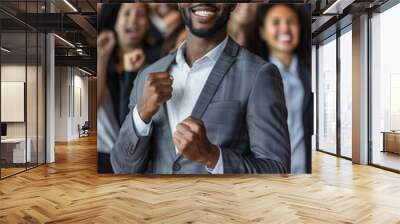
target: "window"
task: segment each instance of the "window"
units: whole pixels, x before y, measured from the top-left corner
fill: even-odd
[[[332,153],[336,153],[337,144],[336,137],[336,95],[337,91],[336,86],[337,77],[336,68],[336,38],[335,36],[325,43],[321,44],[318,49],[318,112],[319,116],[318,121],[318,149],[324,151]]]
[[[371,128],[370,132],[372,141],[371,158],[373,164],[397,170],[400,170],[400,99],[400,65],[398,57],[400,50],[400,46],[399,42],[400,36],[400,32],[396,28],[400,19],[400,6],[399,4],[379,14],[375,14],[371,19],[371,82],[370,112]]]
[[[345,157],[352,158],[352,33],[351,26],[345,29],[340,37],[340,102],[340,154]]]
[[[0,23],[0,89],[1,91],[0,104],[2,135],[0,147],[0,178],[4,178],[37,166],[45,162],[45,62],[46,55],[45,50],[45,34],[3,12],[0,12],[2,23]],[[28,15],[25,13],[39,13],[45,2],[41,1],[28,2],[26,1],[0,1],[0,7],[15,8],[19,9],[20,16]]]
[[[317,48],[314,44],[312,47],[312,91],[314,94],[313,101],[314,105],[313,112],[314,116],[313,119],[313,126],[314,124],[313,130],[317,130],[317,115],[317,109],[315,105],[317,105],[317,98],[315,94],[317,93]],[[315,131],[312,137],[312,150],[316,150],[317,148],[316,142],[316,138]]]

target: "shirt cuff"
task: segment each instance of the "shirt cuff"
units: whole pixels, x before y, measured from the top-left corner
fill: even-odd
[[[152,121],[151,121],[147,124],[142,120],[137,110],[137,109],[136,105],[133,112],[133,116],[134,124],[137,134],[142,137],[148,136],[151,128]]]
[[[219,155],[219,156],[216,166],[215,165],[214,169],[208,168],[207,166],[205,167],[207,171],[211,174],[224,174],[223,158],[222,155],[221,149],[218,145]]]

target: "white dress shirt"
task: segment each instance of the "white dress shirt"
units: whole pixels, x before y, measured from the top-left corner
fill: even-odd
[[[171,99],[166,102],[168,117],[172,134],[175,133],[176,127],[178,124],[191,115],[193,109],[208,78],[213,68],[224,49],[228,41],[228,36],[221,43],[202,57],[196,60],[190,68],[185,59],[184,52],[186,48],[186,43],[181,44],[177,51],[176,57],[175,59],[176,63],[172,65],[169,71],[170,75],[174,77],[173,86],[173,91]],[[151,123],[147,124],[141,119],[135,106],[133,114],[135,128],[140,136],[146,136],[149,134]],[[216,166],[212,169],[205,167],[208,172],[212,174],[223,174],[223,160],[221,150],[219,147],[220,153]],[[179,153],[176,147],[175,146],[176,153]]]
[[[303,114],[303,103],[305,91],[299,75],[298,68],[298,58],[296,57],[293,58],[290,66],[287,70],[280,60],[271,56],[270,61],[277,66],[280,72],[283,82],[284,92],[286,104],[288,112],[288,118],[287,122],[288,126],[291,145],[291,173],[306,173],[306,151],[304,135]]]

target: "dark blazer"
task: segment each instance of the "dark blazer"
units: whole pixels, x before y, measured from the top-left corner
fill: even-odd
[[[300,78],[304,88],[303,112],[303,119],[304,135],[306,147],[306,172],[311,174],[312,170],[312,136],[314,132],[314,122],[313,118],[314,110],[314,95],[312,91],[311,82],[312,82],[311,78],[311,74],[309,70],[299,66],[299,70]]]
[[[206,83],[192,112],[192,116],[202,120],[206,128],[207,136],[211,143],[217,145],[221,148],[224,169],[224,173],[290,173],[290,143],[287,125],[287,113],[282,82],[279,72],[275,65],[266,62],[257,56],[242,48],[230,38],[225,49],[212,70]],[[133,110],[141,97],[146,76],[151,72],[168,71],[171,64],[175,62],[176,51],[159,60],[142,71],[137,77],[130,99],[130,111],[122,126],[116,143],[111,154],[111,162],[115,173],[146,173],[169,174],[206,174],[207,172],[204,165],[176,154],[169,125],[165,103],[152,118],[153,122],[149,135],[144,137],[137,134],[133,121]]]

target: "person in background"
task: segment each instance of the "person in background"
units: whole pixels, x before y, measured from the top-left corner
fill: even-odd
[[[101,15],[107,15],[108,18],[103,18],[103,27],[98,39],[99,58],[98,73],[98,97],[98,153],[98,171],[102,173],[112,172],[110,161],[110,152],[113,146],[121,126],[128,112],[129,96],[138,71],[146,64],[154,62],[159,56],[159,46],[152,46],[150,43],[149,31],[151,26],[149,16],[149,9],[147,5],[143,3],[125,3],[121,5],[117,4],[103,4]],[[109,27],[113,27],[113,31],[107,31]],[[111,45],[113,48],[110,53]],[[116,18],[113,22],[113,18]]]
[[[182,25],[178,27],[167,37],[166,37],[163,43],[161,51],[162,55],[164,56],[174,51],[182,44],[186,37],[186,30],[184,24],[180,24]]]
[[[241,46],[246,48],[252,52],[254,47],[255,47],[253,43],[254,36],[258,34],[253,33],[254,29],[255,18],[259,3],[238,3],[236,8],[231,14],[230,19],[228,23],[228,34]]]
[[[150,7],[152,10],[151,19],[163,36],[163,43],[161,49],[161,55],[163,56],[170,53],[176,49],[184,39],[186,34],[184,25],[181,19],[180,13],[178,10],[177,4],[173,3],[149,3]]]
[[[313,112],[313,102],[311,89],[310,60],[310,45],[309,28],[307,28],[308,21],[306,20],[307,16],[303,8],[298,8],[292,5],[282,4],[269,4],[260,6],[257,15],[257,31],[261,40],[261,45],[257,47],[258,54],[268,61],[275,64],[279,68],[283,81],[285,97],[288,113],[288,120],[287,120],[291,144],[291,169],[292,173],[311,173],[311,144]]]
[[[152,22],[162,34],[164,38],[167,38],[174,31],[183,24],[181,20],[179,10],[178,12],[178,7],[176,3],[149,3],[149,5],[151,9],[151,13],[150,18]]]

